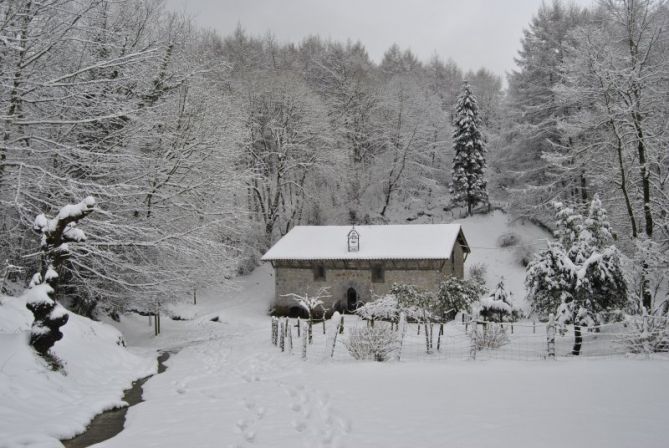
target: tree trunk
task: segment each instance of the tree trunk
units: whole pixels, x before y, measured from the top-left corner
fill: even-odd
[[[579,356],[581,348],[582,344],[582,337],[581,326],[577,325],[574,325],[574,344],[572,352],[572,356],[573,355]]]

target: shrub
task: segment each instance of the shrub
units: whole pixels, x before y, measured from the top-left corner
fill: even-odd
[[[470,336],[472,342],[476,348],[476,350],[489,349],[496,349],[501,347],[509,342],[509,339],[505,329],[500,325],[489,323],[481,326],[476,325],[476,328],[471,331]]]
[[[470,280],[477,283],[481,285],[485,285],[486,281],[487,271],[487,266],[483,263],[478,263],[472,265],[469,269],[469,274]]]
[[[362,327],[352,328],[348,338],[344,343],[352,357],[358,360],[373,360],[381,362],[389,360],[399,348],[399,342],[398,333],[385,325],[378,325],[374,327]]]
[[[650,316],[635,316],[626,318],[627,325],[630,330],[629,334],[619,337],[617,342],[625,346],[630,353],[641,354],[649,354],[659,352],[665,352],[669,351],[669,319]]]
[[[520,241],[520,237],[515,233],[510,232],[503,234],[498,238],[497,242],[498,246],[503,248],[517,245]]]
[[[454,277],[447,277],[440,285],[434,310],[434,314],[447,320],[451,320],[455,318],[456,314],[463,311],[471,312],[471,307],[474,302],[478,300],[480,296],[486,293],[485,287],[477,282],[464,280]]]

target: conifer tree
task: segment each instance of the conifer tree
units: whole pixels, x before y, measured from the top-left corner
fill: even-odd
[[[468,215],[472,216],[472,208],[478,204],[488,202],[487,183],[485,176],[486,163],[485,158],[486,151],[484,138],[480,130],[481,124],[478,108],[477,101],[470,89],[469,84],[465,82],[462,93],[458,98],[455,112],[453,137],[455,154],[453,161],[452,183],[451,187],[452,201],[456,204],[466,204]]]
[[[556,312],[560,324],[574,323],[575,342],[572,354],[579,355],[582,342],[581,327],[597,324],[603,312],[627,307],[627,286],[623,273],[618,250],[613,241],[606,212],[596,194],[585,217],[560,203],[556,203],[557,241],[550,242],[548,248],[537,255],[528,267],[526,281],[529,292],[528,298],[532,305],[533,311],[543,315]]]

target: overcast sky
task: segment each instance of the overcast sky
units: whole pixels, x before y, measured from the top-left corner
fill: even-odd
[[[218,30],[222,35],[229,34],[239,22],[249,34],[260,35],[270,31],[282,42],[299,42],[308,35],[315,34],[338,41],[359,40],[365,45],[372,59],[378,62],[386,50],[395,42],[402,48],[410,48],[421,60],[427,60],[436,53],[445,60],[451,58],[465,70],[486,67],[501,76],[515,68],[513,59],[517,53],[522,32],[541,4],[543,0],[167,0],[168,8],[180,11],[184,11],[200,25]],[[578,5],[587,6],[593,0],[574,0]]]

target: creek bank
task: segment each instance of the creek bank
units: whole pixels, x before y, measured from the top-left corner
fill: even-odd
[[[137,380],[132,383],[131,387],[125,390],[123,400],[128,403],[128,406],[112,409],[101,413],[95,416],[87,426],[85,431],[75,437],[60,441],[67,448],[85,448],[109,439],[120,433],[123,429],[127,412],[129,408],[143,401],[142,397],[143,391],[143,386],[153,375],[148,376]],[[165,351],[160,353],[157,359],[158,363],[158,369],[156,375],[165,372],[167,368],[165,363],[170,356],[170,352]]]

